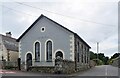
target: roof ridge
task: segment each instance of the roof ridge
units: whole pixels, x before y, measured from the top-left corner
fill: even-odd
[[[35,25],[42,17],[44,17],[53,22],[61,27],[74,34],[75,35],[77,35],[84,43],[90,47],[78,34],[70,30],[57,22],[53,20],[42,14],[33,22],[33,24],[20,36],[17,40],[18,43],[22,37]]]

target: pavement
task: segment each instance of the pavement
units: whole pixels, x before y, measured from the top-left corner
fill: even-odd
[[[47,74],[43,73],[45,74],[41,73],[29,72],[16,71],[6,70],[0,70],[0,74],[2,74],[2,78],[3,78],[7,77],[7,78],[9,77],[8,76],[12,78],[14,77],[17,78],[16,76],[20,77],[21,75],[21,78],[26,77],[24,78],[29,77],[30,78],[30,77],[35,78],[39,77],[37,78],[68,78],[66,77],[71,78],[89,78],[87,77],[92,78],[118,78],[118,68],[116,67],[114,67],[110,65],[100,65],[102,66],[97,66],[88,70],[80,72],[79,72],[72,74],[68,75],[64,74]]]

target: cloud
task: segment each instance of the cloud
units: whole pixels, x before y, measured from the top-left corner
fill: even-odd
[[[14,37],[18,38],[38,17],[41,14],[43,14],[50,18],[66,27],[71,30],[79,34],[87,43],[91,45],[93,51],[96,52],[96,42],[100,42],[101,48],[103,53],[104,52],[107,56],[109,53],[109,52],[113,53],[116,51],[117,47],[117,41],[116,43],[117,38],[117,36],[116,38],[118,32],[117,29],[117,20],[118,14],[117,3],[112,0],[111,0],[104,2],[90,2],[87,0],[86,0],[83,2],[79,1],[73,1],[73,2],[66,0],[60,2],[56,2],[56,0],[54,0],[51,2],[47,0],[43,1],[44,0],[36,2],[38,0],[35,0],[35,2],[28,3],[24,2],[24,4],[27,4],[36,7],[41,8],[39,9],[38,9],[22,5],[15,3],[4,3],[4,5],[10,8],[12,8],[18,11],[18,12],[5,8],[3,8],[3,20],[2,18],[3,28],[4,26],[3,31],[2,33],[9,30],[10,31],[12,31],[14,35]],[[47,12],[44,10],[50,11],[52,12]],[[102,23],[103,24],[98,24],[98,23]],[[15,30],[18,29],[20,30]],[[112,46],[107,46],[110,45]],[[111,2],[112,1],[114,2]]]
[[[105,55],[110,57],[112,55],[115,53],[118,53],[118,35],[116,34],[117,35],[113,35],[108,38],[105,40],[101,42],[99,42],[99,51],[100,53],[104,53]],[[94,48],[96,48],[95,46]]]
[[[4,0],[0,2],[13,2],[17,1],[22,2],[65,2],[70,3],[77,2],[75,3],[84,2],[118,2],[120,0]]]

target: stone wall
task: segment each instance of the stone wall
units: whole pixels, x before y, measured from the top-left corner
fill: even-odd
[[[56,73],[58,71],[55,66],[51,67],[52,66],[34,66],[30,67],[28,71],[34,72],[47,73]],[[62,65],[62,69],[61,67],[60,73],[68,74],[76,72],[75,71],[75,63],[71,61],[69,61],[63,60]],[[24,68],[24,65],[20,65],[23,67],[21,68]],[[21,69],[23,70],[25,69]]]
[[[90,68],[89,64],[83,64],[79,62],[78,64],[77,62],[75,67],[75,62],[71,61],[63,60],[63,73],[70,74],[70,73],[74,73],[80,71],[86,70]]]
[[[54,67],[46,66],[33,66],[35,67],[31,67],[30,66],[29,71],[35,72],[46,73],[54,73]]]
[[[93,67],[95,67],[97,65],[95,61],[91,60],[90,61],[90,68]]]
[[[75,71],[81,71],[89,69],[91,67],[87,64],[79,63],[77,63],[77,70]]]
[[[21,65],[21,71],[26,71],[25,66],[25,62],[22,62]]]
[[[79,64],[81,63],[77,64],[76,70],[77,69],[76,71],[75,68],[75,62],[66,60],[63,60],[62,63],[62,67],[60,71],[60,73],[67,74],[75,73],[76,72],[86,70],[90,67],[89,66],[88,64]],[[54,65],[53,67],[47,66],[33,66],[29,68],[29,71],[34,72],[47,73],[55,73],[60,69],[57,69]],[[24,69],[25,65],[24,62],[21,66],[21,70],[26,70]]]
[[[15,51],[9,51],[9,57],[10,61],[15,62],[17,62],[17,60],[19,57],[19,52]]]
[[[112,64],[113,66],[118,67],[120,68],[120,57],[119,57],[115,59]]]
[[[68,74],[76,72],[75,71],[75,62],[71,61],[63,60],[63,71],[61,72]]]
[[[0,66],[1,64],[0,68],[3,69],[17,69],[18,67],[18,63],[16,62],[6,61],[4,60],[0,62]]]

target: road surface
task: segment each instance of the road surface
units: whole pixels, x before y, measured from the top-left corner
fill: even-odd
[[[92,78],[118,78],[118,69],[119,68],[108,65],[100,65],[102,66],[97,66],[88,70],[82,72],[78,72],[70,75],[66,75],[60,74],[61,75],[57,74],[43,74],[30,72],[26,72],[16,71],[4,70],[0,72],[2,74],[3,78],[5,78],[5,76],[36,76],[36,77],[39,76],[47,76],[45,77],[39,77],[42,78],[60,78],[58,77],[63,78],[67,78],[65,76],[70,76],[68,78],[89,78],[87,77]],[[14,77],[12,77],[10,77],[12,78]],[[18,77],[15,77],[16,78]]]
[[[86,71],[74,74],[74,75],[85,76],[118,76],[118,68],[116,67],[114,67],[110,65],[100,65],[102,66],[97,66]]]

